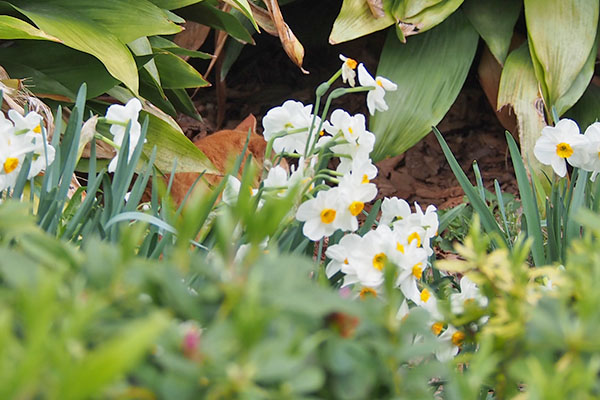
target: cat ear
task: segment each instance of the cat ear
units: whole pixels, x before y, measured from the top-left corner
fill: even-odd
[[[257,122],[255,117],[253,114],[249,114],[243,121],[238,124],[238,126],[233,130],[239,131],[243,131],[246,135],[249,129],[250,129],[253,134],[256,134],[256,128]]]

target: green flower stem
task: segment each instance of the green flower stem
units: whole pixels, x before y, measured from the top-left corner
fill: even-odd
[[[331,175],[340,177],[344,176],[344,174],[334,170],[329,169],[325,169],[321,171]]]
[[[126,128],[128,125],[129,121],[126,122],[120,121],[111,120],[104,117],[99,117],[98,120],[98,122],[100,122],[112,125],[118,125],[122,126]]]
[[[342,96],[348,93],[363,92],[373,90],[376,88],[373,86],[364,86],[366,87],[342,88],[338,88],[332,91],[329,95],[326,101],[321,118],[319,125],[316,131],[320,132],[326,116],[329,110],[332,100]],[[317,142],[316,140],[312,142],[309,153],[313,152]],[[311,138],[310,134],[307,143],[311,142]]]
[[[323,252],[324,238],[321,238],[319,241],[318,251],[316,261],[316,265],[319,266],[321,261]],[[320,272],[318,268],[317,271],[318,274]]]
[[[316,121],[316,117],[319,111],[321,97],[324,96],[334,82],[341,76],[342,72],[342,68],[340,68],[329,80],[320,84],[317,88],[315,93],[316,95],[315,106],[313,110],[313,116],[310,127],[309,133],[306,144],[304,153],[305,159],[308,155],[309,145],[311,143],[314,131],[314,126]],[[319,132],[322,124],[322,119],[321,123],[316,131]],[[326,115],[326,113],[323,114]]]
[[[119,151],[121,146],[118,145],[113,141],[102,135],[98,133],[95,133],[94,135],[95,139],[96,139],[100,140],[110,145]]]
[[[306,128],[300,128],[287,131],[289,130],[284,130],[276,133],[267,143],[267,146],[265,152],[265,159],[270,159],[271,154],[274,141],[279,138],[292,134],[299,133],[306,131]]]

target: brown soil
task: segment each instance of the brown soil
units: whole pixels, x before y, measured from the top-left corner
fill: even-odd
[[[178,121],[190,137],[201,137],[220,129],[230,129],[250,114],[256,115],[260,128],[262,116],[271,108],[282,104],[285,100],[294,99],[310,104],[314,102],[314,90],[318,84],[328,79],[339,67],[338,54],[342,53],[365,63],[368,69],[374,73],[383,41],[384,33],[374,34],[349,43],[336,46],[329,46],[326,39],[328,32],[313,32],[303,38],[302,23],[296,28],[293,21],[287,21],[306,47],[305,68],[310,71],[310,75],[303,75],[299,69],[290,62],[281,48],[278,39],[264,34],[255,36],[257,46],[246,46],[233,66],[226,80],[226,97],[223,126],[217,127],[217,104],[215,87],[201,90],[193,98],[203,119],[201,123],[183,115]],[[503,129],[486,99],[477,81],[476,70],[472,70],[463,89],[454,105],[438,126],[462,167],[474,183],[472,164],[477,159],[486,187],[493,191],[493,182],[496,178],[505,192],[516,193],[516,183],[509,157]],[[379,196],[398,196],[411,202],[416,200],[423,206],[433,204],[441,208],[446,208],[461,204],[464,195],[449,166],[434,135],[431,133],[404,154],[379,162],[379,175],[375,181],[379,189]],[[342,96],[334,102],[332,109],[342,108],[352,114],[360,112],[368,116],[364,94]],[[330,10],[316,26],[331,26],[337,10]],[[311,1],[297,2],[305,5]]]

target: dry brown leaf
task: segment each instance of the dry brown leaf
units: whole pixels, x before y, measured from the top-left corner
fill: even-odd
[[[267,5],[268,11],[277,30],[278,36],[288,57],[299,67],[304,74],[308,74],[309,72],[302,68],[304,53],[304,49],[302,45],[289,27],[285,22],[281,13],[277,0],[266,0],[265,3]]]
[[[375,18],[381,18],[385,16],[385,14],[382,0],[366,0],[371,12]]]
[[[248,2],[252,11],[254,18],[259,26],[265,30],[265,31],[273,36],[278,36],[278,32],[276,27],[268,11],[263,8],[258,6],[252,2]]]
[[[211,28],[205,25],[200,24],[192,21],[187,21],[184,25],[184,30],[174,36],[174,41],[177,45],[186,49],[195,51],[199,49],[204,43],[209,33]],[[185,60],[189,59],[188,55],[181,58]]]

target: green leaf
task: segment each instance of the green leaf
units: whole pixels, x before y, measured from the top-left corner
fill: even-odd
[[[147,142],[144,148],[146,155],[155,145],[157,148],[157,153],[155,165],[162,171],[168,171],[172,168],[174,159],[177,158],[177,167],[176,172],[194,172],[219,173],[203,152],[199,149],[181,132],[176,130],[168,123],[156,116],[145,112],[142,113],[148,115],[150,119],[150,123],[147,134]]]
[[[410,34],[422,33],[436,26],[445,20],[460,7],[464,0],[446,0],[426,9],[415,15],[411,16],[405,16],[395,15],[397,19],[407,24],[413,25],[416,29],[414,33],[412,31]]]
[[[486,43],[491,52],[501,65],[505,62],[508,53],[515,24],[520,14],[522,4],[522,0],[465,0],[462,8],[465,14]]]
[[[147,0],[78,0],[74,2],[70,0],[36,0],[32,3],[51,5],[61,7],[78,12],[106,29],[124,43],[128,43],[143,36],[167,35],[179,33],[183,29],[169,20],[163,10]]]
[[[148,38],[144,36],[137,39],[128,43],[128,46],[136,56],[145,56],[153,54],[152,47]],[[155,63],[153,59],[152,59],[145,63],[143,67],[149,74],[154,81],[160,86],[160,77]]]
[[[597,53],[598,35],[593,47],[584,66],[575,79],[568,91],[556,101],[555,107],[559,116],[562,115],[576,103],[583,94],[590,83],[594,74],[595,65]]]
[[[213,57],[213,56],[205,52],[189,50],[181,47],[169,40],[159,36],[154,36],[149,39],[151,46],[155,49],[159,49],[166,50],[174,54],[181,56],[185,56],[193,58],[209,59]]]
[[[252,24],[252,25],[257,32],[261,32],[255,20],[250,6],[247,0],[222,0],[226,3],[229,4],[236,9],[242,13]]]
[[[536,77],[542,88],[547,107],[549,111],[569,89],[583,68],[594,45],[598,21],[599,6],[597,0],[575,0],[571,1],[555,0],[524,0],[525,17],[527,25],[531,57],[534,64]]]
[[[399,3],[402,8],[402,16],[408,18],[417,15],[425,9],[436,5],[446,0],[406,0],[402,3]]]
[[[566,117],[576,120],[579,125],[582,129],[599,120],[600,120],[600,87],[592,83],[586,90],[583,95],[575,105],[566,113]]]
[[[103,64],[91,55],[83,53],[57,43],[41,41],[20,41],[0,51],[0,63],[8,72],[10,76],[15,78],[26,79],[30,90],[41,97],[48,97],[48,95],[57,95],[64,96],[66,101],[74,101],[77,92],[82,83],[87,82],[88,90],[88,98],[97,97],[117,85],[118,81],[109,74]]]
[[[245,43],[250,43],[255,44],[251,34],[247,31],[236,17],[229,13],[222,11],[208,1],[207,1],[189,6],[179,11],[182,16],[187,19],[207,26],[227,32],[231,36]]]
[[[179,57],[165,50],[159,50],[154,59],[159,72],[163,88],[168,89],[180,89],[202,87],[208,86],[210,85],[202,76],[198,71]]]
[[[516,177],[523,210],[523,214],[525,218],[527,236],[533,239],[531,250],[534,262],[536,266],[541,266],[545,264],[544,245],[541,227],[540,215],[537,207],[537,203],[534,191],[530,183],[528,175],[524,165],[516,143],[511,135],[507,131],[506,136]]]
[[[24,21],[23,20],[6,15],[0,15],[0,39],[28,39],[47,40],[60,42],[60,39],[47,34]]]
[[[80,362],[71,365],[70,374],[65,377],[65,381],[60,386],[61,392],[55,398],[83,399],[93,395],[98,395],[98,391],[136,365],[144,354],[149,351],[157,338],[168,326],[169,320],[165,314],[157,312],[148,317],[128,323],[124,331],[111,340],[100,345],[91,352]]]
[[[395,23],[394,18],[386,13],[386,16],[379,18],[374,17],[368,5],[367,1],[361,0],[344,0],[339,14],[334,23],[329,39],[329,44],[336,44],[355,39],[386,28]]]
[[[138,90],[138,76],[137,67],[132,55],[125,45],[113,34],[78,11],[52,4],[25,2],[18,1],[19,6],[12,6],[17,10],[24,14],[45,32],[62,40],[65,45],[92,55],[99,59],[106,67],[110,74],[121,81],[136,94]]]
[[[372,156],[375,161],[402,153],[422,139],[444,116],[456,98],[467,75],[477,47],[478,36],[462,12],[458,11],[446,21],[431,31],[413,37],[404,45],[400,43],[391,29],[388,35],[381,57],[377,74],[385,77],[398,84],[399,90],[386,93],[386,101],[390,108],[387,112],[378,112],[371,120],[370,128],[377,138]]]
[[[182,8],[200,2],[204,0],[149,0],[153,3],[159,7],[165,9],[170,10]]]
[[[512,107],[517,118],[521,150],[526,162],[536,170],[542,167],[537,160],[533,154],[533,149],[543,127],[547,125],[545,120],[542,101],[539,95],[538,85],[526,42],[520,47],[509,54],[505,63],[500,80],[497,105],[498,109],[508,106]]]
[[[494,239],[498,238],[502,238],[505,244],[507,244],[506,238],[486,204],[481,198],[458,163],[444,139],[442,135],[437,128],[434,127],[433,130],[439,142],[443,152],[455,176],[470,202],[473,208],[479,215],[483,226],[487,233],[496,233]]]

